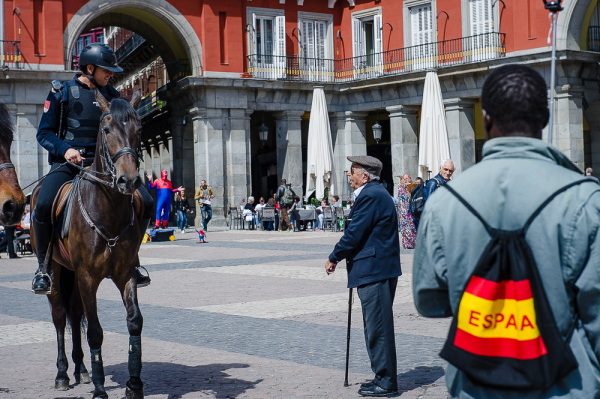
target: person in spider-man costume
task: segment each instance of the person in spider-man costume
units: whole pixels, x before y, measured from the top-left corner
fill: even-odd
[[[171,201],[171,196],[172,192],[178,192],[184,188],[181,186],[175,189],[172,188],[172,182],[167,179],[167,170],[161,170],[161,178],[152,181],[152,173],[147,173],[149,191],[150,190],[157,188],[156,215],[156,221],[155,228],[159,228],[161,219],[162,219],[163,228],[166,228],[169,216]]]

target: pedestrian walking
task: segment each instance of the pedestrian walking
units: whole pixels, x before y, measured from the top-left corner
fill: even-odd
[[[398,394],[396,350],[392,307],[398,279],[401,274],[397,213],[391,197],[378,180],[383,166],[377,158],[367,156],[347,157],[352,164],[347,173],[355,200],[348,218],[348,222],[343,235],[326,262],[325,267],[327,274],[332,274],[341,260],[346,259],[348,275],[348,288],[357,287],[357,292],[361,302],[364,324],[364,335],[372,369],[375,375],[374,380],[362,384],[358,392],[361,396],[388,396]]]
[[[200,186],[196,192],[194,198],[197,201],[201,211],[203,227],[203,231],[208,231],[207,227],[209,222],[212,218],[212,201],[214,198],[214,196],[212,188],[208,186],[206,180],[202,180]]]
[[[538,72],[524,65],[507,65],[495,69],[484,82],[481,98],[484,130],[488,140],[483,147],[482,160],[469,168],[429,199],[421,218],[413,265],[413,291],[416,309],[426,317],[454,317],[449,338],[441,354],[448,362],[446,384],[452,398],[598,398],[600,390],[600,277],[598,261],[600,255],[600,187],[596,181],[583,177],[581,171],[559,150],[541,139],[549,117],[546,82]]]

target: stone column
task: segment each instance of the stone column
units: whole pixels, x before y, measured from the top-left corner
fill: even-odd
[[[334,153],[334,158],[337,177],[338,193],[332,193],[338,195],[344,200],[349,194],[350,190],[345,172],[350,168],[350,162],[346,160],[348,156],[358,156],[367,154],[366,147],[366,122],[367,112],[357,112],[348,111],[333,113],[330,119],[330,123],[332,134],[332,141]]]
[[[444,101],[446,114],[446,121],[449,140],[450,154],[451,158],[455,165],[454,177],[458,175],[469,167],[475,164],[475,139],[474,116],[474,106],[477,101],[476,99],[462,98],[449,99]],[[439,171],[433,171],[434,175]]]
[[[46,150],[39,146],[36,138],[38,118],[42,111],[42,106],[20,104],[6,104],[7,111],[14,123],[14,139],[11,148],[10,154],[12,163],[15,165],[18,179],[21,187],[25,187],[32,183],[49,171],[48,154]],[[25,189],[25,194],[31,193],[35,185]]]
[[[583,96],[583,88],[570,85],[564,85],[556,88],[555,101],[555,108],[556,112],[554,120],[553,137],[553,144],[557,147],[579,168],[583,171],[584,167],[583,132],[583,108],[582,104]]]
[[[301,197],[303,192],[303,173],[301,131],[301,116],[305,113],[302,111],[283,111],[274,114],[276,121],[276,138],[277,158],[278,180],[285,178],[288,184],[292,184],[292,188],[297,195]]]
[[[226,208],[230,206],[237,206],[241,203],[241,199],[247,197],[252,191],[250,166],[251,168],[250,145],[250,118],[251,110],[241,109],[229,109],[229,118],[230,130],[228,139],[226,142],[226,151],[227,155],[226,160],[227,177],[226,196],[224,205]]]
[[[189,112],[192,116],[194,131],[194,153],[195,175],[196,179],[195,188],[199,187],[202,180],[206,180],[208,185],[212,188],[215,197],[212,202],[213,220],[209,223],[214,226],[218,226],[225,225],[225,220],[223,214],[224,192],[225,180],[224,157],[223,132],[223,115],[221,109],[192,108]],[[195,222],[197,226],[201,225],[201,215],[197,213]]]
[[[183,122],[183,115],[176,114],[169,119],[169,127],[172,137],[171,149],[170,153],[172,157],[172,172],[171,179],[174,187],[184,186],[183,171],[183,131],[184,127]]]
[[[414,179],[418,174],[418,149],[417,134],[418,130],[417,123],[418,106],[411,106],[399,105],[385,108],[389,113],[390,120],[391,140],[392,170],[392,176],[398,176],[407,173]]]

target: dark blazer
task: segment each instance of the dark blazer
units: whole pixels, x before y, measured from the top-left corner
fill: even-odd
[[[348,217],[350,221],[342,237],[329,257],[330,261],[337,264],[343,259],[347,259],[348,275],[348,288],[355,287],[365,284],[400,276],[402,274],[400,264],[400,248],[398,230],[398,216],[392,198],[379,181],[371,181],[365,185],[354,204]]]

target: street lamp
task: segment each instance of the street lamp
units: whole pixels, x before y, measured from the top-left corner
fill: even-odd
[[[374,139],[378,144],[381,139],[382,135],[382,126],[377,122],[372,127]]]
[[[259,134],[259,138],[264,147],[268,139],[268,134],[269,130],[267,126],[263,122],[259,128],[258,129]]]

